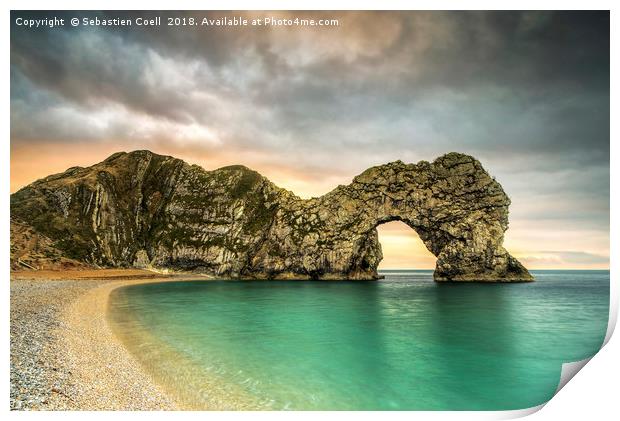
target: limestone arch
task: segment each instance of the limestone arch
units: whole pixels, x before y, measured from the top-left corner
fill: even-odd
[[[339,251],[351,265],[346,267],[336,266],[318,250],[319,256],[313,256],[309,261],[324,262],[322,266],[329,272],[326,276],[321,271],[321,263],[312,268],[313,276],[334,277],[333,272],[346,273],[349,278],[362,279],[377,277],[377,268],[382,257],[376,227],[381,224],[395,220],[403,222],[415,231],[431,253],[437,258],[434,275],[435,281],[529,281],[533,279],[527,270],[503,248],[504,233],[508,227],[508,208],[510,200],[497,181],[486,172],[478,161],[467,155],[451,153],[439,158],[432,163],[405,164],[399,161],[369,169],[354,178],[350,185],[340,187],[320,198],[318,205],[329,210],[326,220],[333,229],[335,239],[331,248]]]

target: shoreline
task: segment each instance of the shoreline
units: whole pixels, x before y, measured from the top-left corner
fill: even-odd
[[[110,293],[119,287],[149,283],[182,281],[204,279],[198,275],[165,275],[144,271],[137,273],[118,271],[101,272],[99,277],[77,271],[59,271],[52,275],[33,272],[11,274],[11,410],[180,410],[188,408],[153,378],[114,332],[107,318],[107,311]],[[77,272],[87,276],[80,277]]]
[[[125,286],[152,283],[217,279],[203,275],[183,273],[164,274],[140,269],[77,270],[41,271],[11,271],[11,351],[10,410],[211,410],[234,409],[250,410],[265,409],[239,391],[228,389],[222,380],[205,373],[204,383],[196,386],[209,390],[210,402],[198,399],[193,402],[177,390],[173,384],[168,385],[158,366],[151,361],[140,361],[135,355],[136,349],[122,332],[116,332],[107,314],[111,291]],[[174,360],[181,363],[182,357],[176,354]],[[150,340],[154,336],[145,331],[144,335]]]
[[[182,409],[174,397],[166,393],[146,371],[113,331],[107,319],[107,311],[110,293],[116,289],[129,285],[180,280],[168,278],[153,278],[136,280],[113,280],[89,290],[70,305],[61,317],[69,328],[61,334],[61,342],[69,365],[74,368],[72,373],[79,383],[88,386],[80,398],[80,408],[126,410],[173,410]]]

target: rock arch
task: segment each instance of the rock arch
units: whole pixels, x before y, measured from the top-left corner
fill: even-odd
[[[527,281],[533,279],[527,270],[502,247],[503,236],[508,224],[508,208],[510,201],[499,184],[487,174],[478,161],[467,155],[451,153],[438,158],[433,164],[423,161],[415,165],[396,162],[371,168],[356,177],[350,185],[340,187],[320,198],[296,202],[289,205],[297,219],[286,218],[286,213],[278,214],[270,235],[278,244],[284,244],[283,255],[295,255],[295,245],[303,254],[301,269],[311,276],[326,279],[368,279],[377,277],[376,270],[382,256],[376,228],[379,224],[395,220],[402,221],[416,231],[426,246],[437,258],[434,279],[438,281]],[[311,234],[303,236],[300,244],[287,244],[287,234],[308,226],[312,227]],[[267,256],[259,254],[260,258],[274,264]]]
[[[136,266],[202,272],[222,277],[294,279],[375,279],[382,254],[376,227],[385,222],[399,219],[416,231],[426,246],[437,258],[434,280],[439,281],[529,281],[533,279],[527,270],[503,248],[503,235],[508,226],[509,197],[475,158],[451,152],[430,163],[406,164],[399,161],[371,168],[354,178],[351,184],[337,188],[321,197],[305,200],[275,185],[259,174],[242,166],[232,166],[209,171],[174,158],[143,151],[117,153],[100,163],[87,168],[74,167],[61,174],[52,175],[29,185],[11,196],[11,216],[48,238],[54,251],[76,260],[107,267]]]

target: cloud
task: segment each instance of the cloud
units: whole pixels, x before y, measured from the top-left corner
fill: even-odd
[[[218,17],[226,15],[337,18],[341,24],[326,28],[264,27],[260,28],[150,27],[25,29],[14,24],[17,16],[44,18],[52,12],[13,12],[11,33],[11,148],[27,152],[45,144],[98,146],[92,150],[107,151],[113,145],[171,153],[205,165],[240,163],[260,170],[280,184],[305,196],[323,194],[370,166],[399,159],[410,162],[429,160],[452,150],[475,155],[512,197],[511,224],[519,241],[544,223],[548,230],[597,230],[608,243],[609,219],[609,12],[341,12],[53,12],[54,15],[112,17],[161,16]]]
[[[57,100],[90,109],[114,102],[134,111],[183,123],[218,125],[230,132],[227,143],[252,147],[316,148],[357,147],[360,155],[372,156],[387,143],[395,153],[411,150],[425,159],[439,150],[487,151],[492,157],[505,154],[527,155],[534,149],[548,157],[578,152],[597,161],[608,157],[609,101],[608,13],[547,13],[349,12],[304,14],[338,17],[342,25],[327,29],[217,29],[165,27],[154,29],[133,27],[120,30],[85,28],[28,32],[12,27],[12,77],[25,76],[38,88],[57,94]],[[214,18],[226,12],[210,12]]]
[[[518,255],[518,258],[526,265],[533,268],[559,267],[580,268],[609,268],[609,256],[590,253],[579,251],[540,251],[538,252],[533,252],[533,255]]]

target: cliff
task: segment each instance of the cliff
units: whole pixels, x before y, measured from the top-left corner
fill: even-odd
[[[11,195],[12,243],[12,267],[19,256],[24,232],[44,239],[36,253],[21,255],[22,261],[36,267],[44,256],[51,260],[108,267],[143,267],[207,273],[222,277],[293,279],[375,279],[382,255],[376,229],[377,225],[394,220],[401,220],[416,231],[437,260],[434,278],[438,281],[528,281],[533,279],[526,269],[503,248],[503,235],[508,226],[509,199],[501,187],[473,157],[451,152],[430,163],[406,164],[399,161],[371,168],[354,178],[351,184],[338,187],[324,196],[305,200],[277,186],[256,172],[242,166],[231,166],[209,171],[174,158],[145,151],[116,153],[102,162],[87,168],[75,167],[37,181]]]

